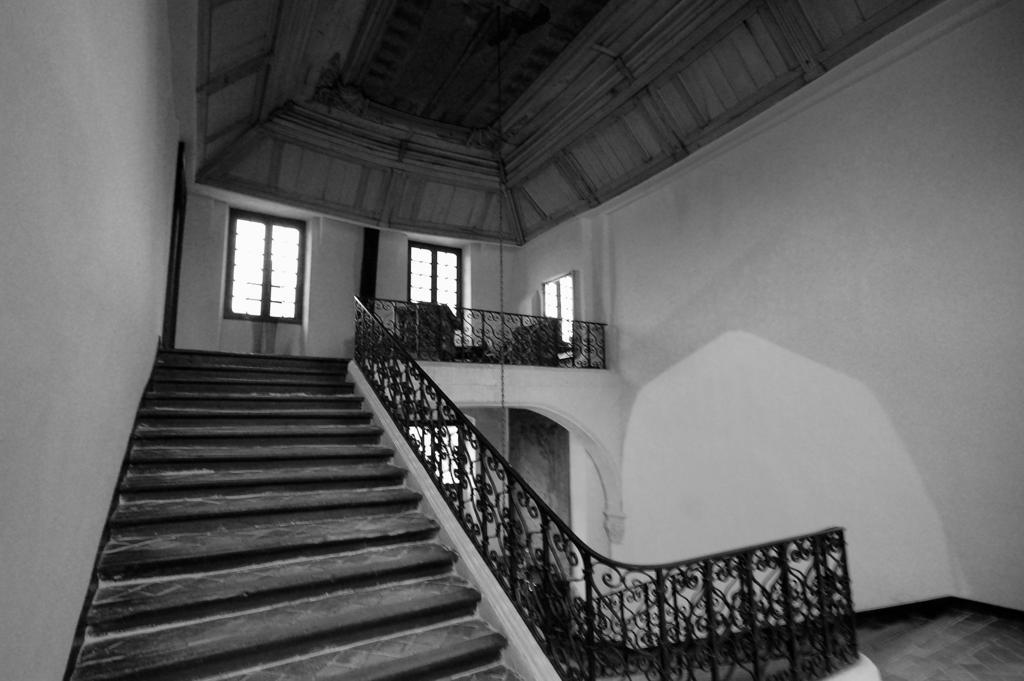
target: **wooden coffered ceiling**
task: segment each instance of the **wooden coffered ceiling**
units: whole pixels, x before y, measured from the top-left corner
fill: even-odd
[[[929,0],[200,0],[196,95],[198,182],[378,226],[473,239],[523,241],[642,182],[783,98],[932,5]]]

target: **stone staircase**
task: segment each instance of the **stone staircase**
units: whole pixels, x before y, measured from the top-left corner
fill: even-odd
[[[405,471],[391,463],[392,454],[345,376],[347,362],[340,360],[162,351],[138,416],[129,456],[106,531],[76,659],[68,678],[72,681],[144,679],[148,681],[425,680],[496,681],[521,679],[500,663],[505,640],[475,615],[480,594],[452,571],[457,556],[436,541],[437,523],[419,510],[419,495],[403,485]]]

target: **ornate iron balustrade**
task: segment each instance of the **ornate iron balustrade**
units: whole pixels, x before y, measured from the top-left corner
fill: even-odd
[[[633,565],[607,558],[590,549],[542,500],[411,357],[382,320],[356,300],[356,360],[363,373],[563,679],[592,681],[600,677],[635,680],[697,680],[811,681],[851,664],[858,657],[843,530],[835,529],[700,558],[659,565]]]
[[[374,299],[368,303],[385,326],[400,339],[413,357],[419,360],[541,366],[583,368],[605,368],[605,324],[460,307],[453,310],[445,305],[381,299]]]

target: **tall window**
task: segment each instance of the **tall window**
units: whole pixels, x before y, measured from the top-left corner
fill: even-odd
[[[563,342],[570,342],[572,334],[572,324],[574,317],[574,274],[570,273],[544,283],[542,288],[543,308],[543,316],[561,318],[561,336]]]
[[[225,317],[265,321],[301,322],[302,304],[303,255],[304,223],[245,211],[231,210],[225,312]]]
[[[409,302],[427,302],[447,305],[454,311],[460,303],[461,296],[460,275],[461,250],[428,244],[409,242]]]

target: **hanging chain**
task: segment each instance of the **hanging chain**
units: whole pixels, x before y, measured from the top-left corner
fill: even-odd
[[[499,288],[499,310],[501,329],[501,351],[499,357],[500,404],[502,417],[502,430],[503,446],[506,456],[510,456],[509,447],[509,421],[506,403],[506,390],[505,375],[507,344],[505,310],[504,277],[504,239],[505,187],[502,155],[503,129],[502,125],[503,107],[503,73],[501,29],[501,8],[500,3],[497,7],[497,94],[498,112],[495,154],[499,170],[498,191]]]

